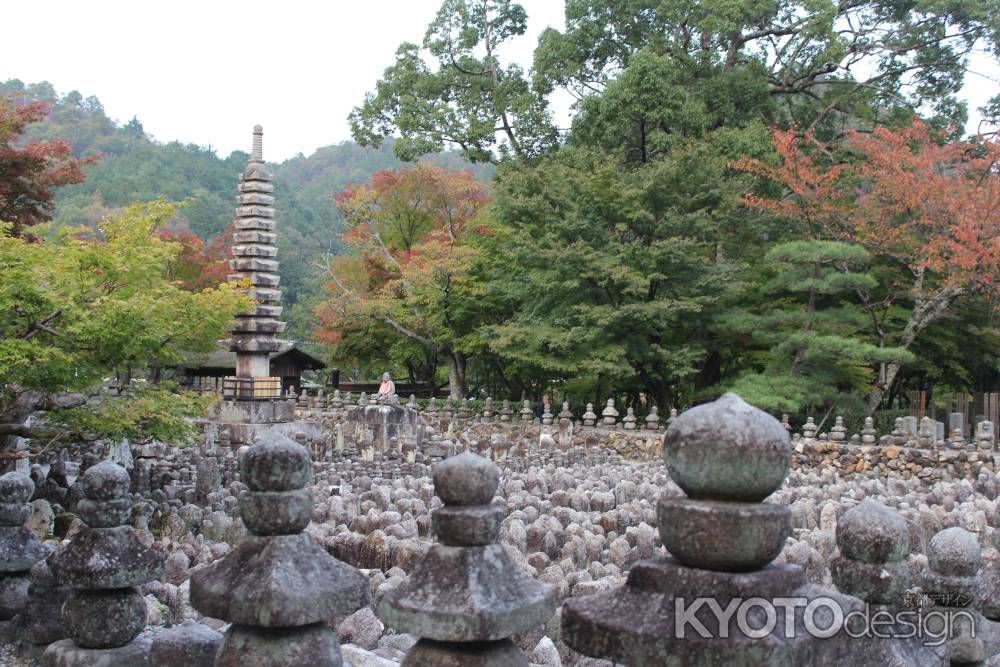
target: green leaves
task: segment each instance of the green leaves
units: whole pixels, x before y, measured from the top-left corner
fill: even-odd
[[[185,444],[197,435],[198,427],[192,418],[205,416],[210,405],[219,399],[214,396],[185,391],[177,392],[175,387],[165,384],[156,386],[134,386],[126,395],[119,397],[105,397],[102,401],[73,408],[53,411],[48,414],[49,423],[65,432],[65,437],[80,439],[106,438],[119,443],[126,438],[135,443],[157,440],[174,444]]]
[[[386,69],[374,92],[367,95],[362,105],[352,111],[349,117],[353,137],[361,144],[378,146],[383,139],[398,132],[399,138],[394,144],[396,155],[405,160],[414,160],[421,155],[441,151],[447,146],[458,147],[469,160],[495,162],[506,156],[526,158],[540,154],[555,145],[557,137],[545,100],[533,92],[524,73],[517,64],[502,64],[497,50],[502,44],[525,32],[527,16],[521,6],[508,0],[445,0],[423,41],[423,49],[438,61],[436,69],[429,68],[423,58],[424,51],[414,43],[403,43],[397,50],[395,63]]]
[[[63,228],[49,241],[32,243],[0,235],[0,387],[16,386],[49,391],[84,388],[110,373],[125,372],[132,368],[161,367],[177,361],[185,352],[211,350],[228,329],[234,313],[251,305],[230,284],[196,293],[185,291],[166,279],[168,265],[180,249],[179,244],[163,240],[154,233],[172,217],[177,208],[161,201],[126,209],[121,216],[106,221],[96,230],[97,240],[89,228]]]

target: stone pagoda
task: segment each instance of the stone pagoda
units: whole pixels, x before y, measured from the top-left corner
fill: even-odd
[[[262,126],[254,127],[251,157],[239,180],[235,225],[230,265],[233,272],[227,277],[231,282],[244,281],[249,283],[248,292],[257,303],[252,310],[238,314],[228,342],[230,350],[236,353],[235,376],[223,378],[223,400],[215,408],[211,419],[228,431],[233,445],[250,444],[277,424],[288,425],[294,418],[294,402],[281,398],[281,378],[270,375],[270,355],[279,350],[282,343],[277,337],[285,328],[285,323],[275,319],[281,315],[279,282],[274,213],[273,178],[266,169],[262,154]]]
[[[278,267],[274,214],[274,202],[272,178],[265,168],[262,156],[262,127],[258,124],[254,128],[251,158],[239,180],[235,226],[230,264],[234,272],[227,277],[231,281],[248,281],[251,286],[249,294],[258,302],[252,311],[238,314],[230,341],[230,349],[236,353],[236,371],[235,382],[227,382],[227,395],[248,398],[277,398],[280,394],[280,379],[270,377],[269,355],[278,350],[281,342],[274,337],[285,329],[285,323],[274,319],[281,315]]]

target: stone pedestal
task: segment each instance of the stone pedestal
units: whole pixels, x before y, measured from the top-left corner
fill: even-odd
[[[152,639],[148,637],[138,637],[124,646],[105,649],[92,649],[81,647],[71,639],[64,639],[49,645],[43,655],[42,660],[44,667],[153,667],[149,657]]]
[[[220,432],[228,434],[230,445],[234,447],[249,445],[271,434],[279,434],[290,437],[298,433],[305,434],[307,439],[314,440],[321,438],[322,434],[318,422],[295,420],[295,400],[255,400],[249,401],[223,400],[214,405],[209,416],[210,421],[215,422]]]
[[[390,451],[394,442],[398,452],[405,445],[413,447],[419,451],[423,444],[424,431],[417,411],[407,406],[403,406],[398,405],[363,405],[350,408],[345,416],[347,436],[354,441],[359,451],[368,448],[373,448],[376,454],[384,456]]]

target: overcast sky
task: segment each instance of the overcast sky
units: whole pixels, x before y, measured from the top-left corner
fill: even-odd
[[[5,28],[0,35],[0,80],[17,78],[27,83],[49,80],[61,94],[73,90],[100,98],[109,116],[123,123],[136,115],[150,134],[160,141],[179,140],[215,148],[223,157],[235,149],[249,151],[253,124],[263,124],[265,159],[278,161],[350,138],[346,117],[392,62],[395,50],[402,40],[419,43],[441,0],[291,0],[263,2],[255,0],[176,0],[160,3],[124,1],[37,0],[4,4]],[[529,68],[537,36],[546,26],[563,27],[562,0],[520,0],[529,15],[529,32],[508,49],[509,56]],[[964,94],[973,109],[999,90],[996,81],[970,74]],[[999,67],[989,59],[979,57],[972,67],[996,79]]]

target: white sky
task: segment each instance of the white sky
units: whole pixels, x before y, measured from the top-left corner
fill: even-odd
[[[265,128],[264,158],[278,161],[350,138],[346,116],[374,86],[401,41],[421,42],[426,28],[440,5],[440,0],[294,0],[262,2],[258,0],[174,0],[164,3],[125,1],[37,0],[4,4],[4,28],[0,37],[0,81],[15,77],[27,83],[48,80],[61,94],[76,88],[85,96],[97,95],[110,117],[123,122],[137,115],[148,133],[162,141],[178,140],[215,148],[222,157],[235,149],[249,151],[253,124],[261,123]],[[529,33],[512,45],[506,55],[529,68],[538,33],[548,26],[563,27],[563,0],[520,0],[529,15]],[[991,78],[970,75],[964,94],[973,110],[998,91],[998,66],[988,58],[977,58],[972,67]]]

